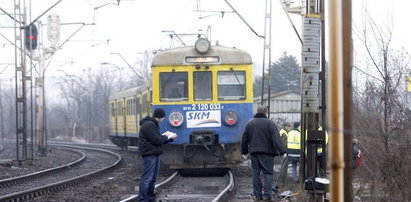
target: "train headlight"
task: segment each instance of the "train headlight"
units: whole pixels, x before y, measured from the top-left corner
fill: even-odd
[[[183,116],[180,112],[172,112],[169,116],[169,122],[172,126],[177,127],[181,126],[184,121]]]
[[[203,38],[199,38],[196,42],[195,44],[195,48],[198,53],[202,54],[207,53],[210,49],[211,45],[209,41],[207,39]]]
[[[225,114],[224,119],[226,124],[231,126],[236,124],[238,120],[238,115],[233,111],[229,111]]]

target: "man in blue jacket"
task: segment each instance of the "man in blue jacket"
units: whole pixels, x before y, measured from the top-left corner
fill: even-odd
[[[256,114],[253,119],[249,120],[246,126],[242,137],[241,152],[244,155],[250,153],[251,159],[253,182],[253,193],[256,200],[266,200],[270,201],[272,197],[273,177],[273,173],[274,157],[280,155],[284,155],[286,151],[285,151],[282,140],[280,136],[277,128],[274,122],[267,118],[267,107],[263,106],[258,106]],[[262,192],[262,182],[260,178],[260,172],[262,172],[264,177],[264,196]]]
[[[164,109],[158,108],[154,110],[152,117],[148,116],[144,118],[140,121],[139,142],[138,147],[139,153],[143,159],[143,170],[139,187],[138,201],[151,202],[155,202],[156,197],[154,193],[155,183],[158,175],[160,163],[160,159],[159,157],[162,153],[162,145],[172,141],[178,136],[175,133],[167,132],[162,135],[160,132],[159,123],[164,120],[165,113]]]

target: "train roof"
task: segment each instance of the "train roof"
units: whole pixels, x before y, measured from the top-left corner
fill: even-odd
[[[217,45],[213,45],[210,49],[206,54],[201,54],[197,52],[193,46],[189,46],[181,47],[174,49],[167,50],[156,54],[152,62],[152,67],[158,66],[169,65],[184,65],[191,64],[184,61],[187,56],[220,56],[220,63],[227,64],[252,64],[251,55],[247,52],[243,50],[238,49],[234,47],[233,48]]]
[[[132,88],[117,92],[114,93],[110,95],[109,100],[117,99],[120,98],[129,97],[135,95],[136,95],[141,92],[150,88],[151,84],[151,80],[147,81],[146,82],[146,83],[137,87]]]

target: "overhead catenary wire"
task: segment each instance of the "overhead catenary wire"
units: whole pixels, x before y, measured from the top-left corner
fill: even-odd
[[[285,13],[293,28],[293,29],[295,32],[298,38],[301,43],[302,45],[303,43],[303,41],[294,24],[290,17],[290,16],[287,10],[282,1],[283,0],[279,0],[280,3]]]

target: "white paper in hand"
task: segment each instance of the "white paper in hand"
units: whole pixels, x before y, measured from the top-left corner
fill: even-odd
[[[168,139],[170,139],[172,132],[168,131],[165,132],[161,135],[166,136],[167,136]]]
[[[177,136],[177,134],[173,132],[170,132],[170,136],[168,137],[175,139]]]

